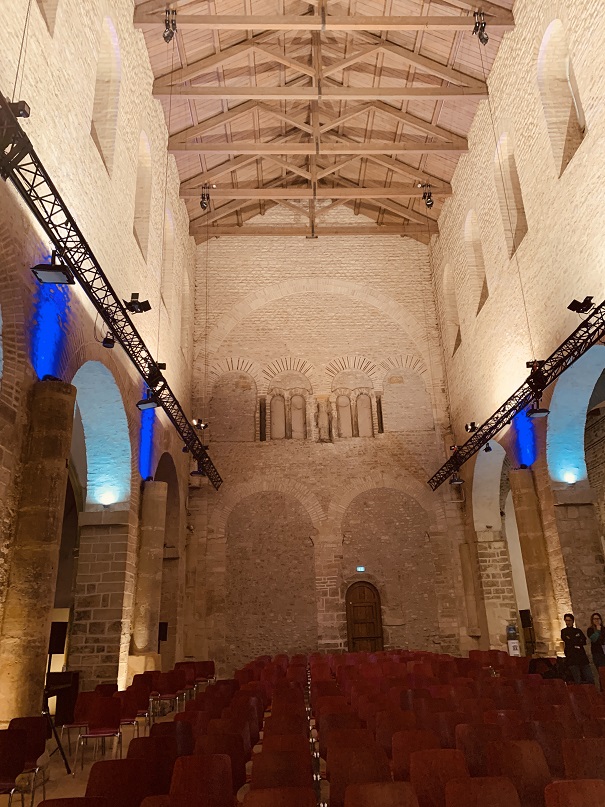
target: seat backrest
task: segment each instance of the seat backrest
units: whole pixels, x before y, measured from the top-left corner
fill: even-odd
[[[317,802],[315,792],[312,788],[288,788],[274,788],[250,790],[245,796],[243,802],[243,807],[316,807]]]
[[[94,763],[90,772],[85,795],[106,798],[112,807],[131,807],[139,804],[145,797],[153,795],[153,777],[150,763],[143,759],[123,759],[119,760],[105,760]]]
[[[418,807],[418,801],[414,790],[409,782],[377,782],[375,783],[351,784],[346,788],[345,795],[344,807]]]
[[[456,748],[455,730],[458,724],[464,724],[468,722],[468,717],[462,713],[458,712],[451,712],[440,712],[436,714],[431,722],[431,726],[440,739],[441,746],[444,748]]]
[[[522,740],[520,741],[508,741],[490,742],[487,749],[488,769],[489,774],[493,776],[506,776],[512,780],[516,788],[522,803],[544,805],[544,789],[552,779],[542,748],[535,740]]]
[[[532,730],[532,738],[536,740],[542,748],[548,765],[552,775],[559,778],[564,778],[565,775],[562,748],[562,740],[570,737],[566,728],[563,724],[557,721],[533,721],[529,724]],[[575,738],[579,738],[579,726],[576,730]]]
[[[78,693],[74,709],[74,723],[86,723],[89,719],[94,702],[100,697],[96,691],[84,691]]]
[[[184,721],[191,724],[194,742],[201,734],[207,733],[208,725],[211,718],[208,712],[201,710],[195,710],[191,709],[175,714],[174,718],[174,722]],[[193,701],[189,701],[187,705],[196,703]]]
[[[391,774],[388,759],[384,750],[374,743],[361,748],[357,747],[351,748],[336,747],[330,750],[330,807],[344,807],[345,792],[348,785],[375,782],[386,782],[391,781]]]
[[[406,781],[410,779],[410,757],[412,753],[421,750],[440,748],[440,742],[438,737],[433,731],[417,729],[395,732],[392,738],[392,746],[393,776],[396,781]]]
[[[27,737],[26,748],[26,766],[33,767],[38,758],[45,752],[49,726],[46,716],[42,715],[38,716],[12,718],[8,725],[9,730],[17,730],[24,731]]]
[[[213,807],[233,807],[233,786],[231,768],[231,761],[228,755],[212,754],[214,755],[196,755],[179,757],[175,763],[170,789],[170,796],[186,796],[193,801],[199,797]]]
[[[96,699],[92,705],[88,721],[88,726],[89,730],[107,729],[109,731],[118,731],[120,726],[121,712],[121,703],[119,699],[112,697],[105,697],[101,696]]]
[[[145,737],[133,738],[130,742],[127,755],[127,759],[143,759],[150,763],[151,774],[154,782],[153,789],[153,794],[168,794],[170,787],[174,765],[177,758],[177,745],[175,736],[156,736],[152,737]]]
[[[445,807],[445,787],[449,780],[470,777],[463,752],[455,749],[427,749],[413,752],[410,757],[410,781],[418,797],[419,807]]]
[[[238,734],[214,734],[212,735],[204,735],[198,738],[196,742],[194,751],[195,755],[203,755],[224,754],[228,755],[231,761],[232,779],[234,793],[238,791],[246,782],[246,762],[242,737]]]
[[[393,710],[389,709],[376,713],[375,741],[386,751],[388,758],[392,757],[392,738],[395,733],[399,731],[411,730],[416,728],[416,718],[414,712],[397,709]]]
[[[117,683],[102,683],[96,685],[95,690],[97,693],[103,697],[110,697],[118,691],[118,687]]]
[[[502,730],[498,725],[470,724],[458,724],[455,731],[456,748],[464,753],[470,774],[474,777],[484,777],[488,776],[487,751],[487,743],[502,740]]]
[[[296,713],[290,714],[283,713],[279,715],[268,717],[265,721],[263,727],[263,734],[265,738],[270,735],[289,734],[298,734],[305,737],[309,734],[309,726],[308,721],[305,715]],[[326,719],[331,716],[326,716]]]
[[[24,771],[27,754],[28,737],[26,731],[19,729],[5,729],[0,731],[0,781],[9,782],[14,782],[18,775]]]
[[[586,738],[582,739],[562,739],[562,746],[565,775],[567,779],[605,779],[605,738]]]
[[[333,753],[335,749],[348,749],[363,748],[375,743],[374,737],[370,731],[366,729],[334,729],[327,733],[326,742],[326,756],[327,772],[329,773],[331,766],[331,761]]]
[[[308,739],[300,734],[277,734],[273,735],[263,735],[262,751],[286,751],[306,754],[310,754],[311,749]]]
[[[195,745],[192,724],[186,721],[180,720],[153,723],[150,733],[150,737],[163,736],[171,736],[175,738],[177,747],[177,756],[192,754]]]
[[[488,777],[468,778],[464,777],[459,779],[452,779],[445,784],[445,807],[521,807],[518,794],[512,782],[507,777]]]
[[[251,789],[257,789],[279,787],[313,787],[313,775],[311,757],[307,749],[304,753],[287,751],[263,751],[255,755],[252,765]]]
[[[61,798],[45,800],[39,803],[38,807],[110,807],[109,801],[105,798],[99,797],[73,797],[71,798]]]
[[[605,781],[601,779],[584,779],[580,780],[557,781],[548,785],[545,790],[545,807],[602,807],[605,803]]]

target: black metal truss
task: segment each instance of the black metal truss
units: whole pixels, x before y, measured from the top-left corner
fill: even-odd
[[[186,447],[217,490],[222,483],[222,479],[208,455],[201,441],[198,430],[193,427],[130,318],[41,162],[5,97],[0,92],[0,176],[11,181],[17,191],[56,248],[59,257],[71,270],[96,310],[149,387],[181,437]]]
[[[427,482],[434,491],[486,444],[520,412],[533,402],[538,402],[543,391],[588,350],[605,336],[605,301],[593,309],[589,315],[557,349],[545,361],[536,363],[529,377],[505,403],[486,421],[477,429],[465,443],[454,451],[451,457]]]

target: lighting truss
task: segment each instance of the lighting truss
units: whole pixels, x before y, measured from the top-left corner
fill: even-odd
[[[538,362],[537,372],[529,377],[506,402],[479,427],[466,442],[455,450],[450,458],[427,482],[434,491],[486,444],[520,412],[533,402],[539,400],[542,392],[556,380],[569,367],[605,335],[605,301],[591,311],[589,315],[557,349],[543,362]]]
[[[58,255],[69,267],[94,307],[152,391],[154,396],[176,429],[188,450],[204,471],[214,488],[218,490],[223,481],[203,446],[198,431],[191,425],[182,408],[130,318],[41,162],[32,145],[4,97],[0,91],[0,176],[11,181],[16,190],[56,248]]]

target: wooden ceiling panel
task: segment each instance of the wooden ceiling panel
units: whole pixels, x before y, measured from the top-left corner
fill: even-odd
[[[489,42],[484,48],[472,34],[473,6],[465,0],[339,0],[326,7],[326,0],[171,0],[170,7],[176,9],[177,34],[169,45],[163,41],[165,5],[155,0],[135,0],[135,24],[142,28],[156,79],[153,90],[163,105],[170,132],[169,149],[174,152],[195,237],[199,242],[214,235],[264,231],[248,220],[278,204],[285,221],[294,216],[301,224],[286,229],[290,235],[325,233],[330,212],[351,208],[364,234],[373,221],[378,233],[399,227],[424,243],[446,196],[451,193],[450,181],[480,100],[487,95],[486,79],[505,31],[513,26],[512,0],[484,1]],[[199,199],[204,183],[209,184],[210,204],[208,212],[200,210]],[[424,190],[435,198],[429,210],[421,197]]]

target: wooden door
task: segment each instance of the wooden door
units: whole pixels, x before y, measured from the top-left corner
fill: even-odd
[[[373,585],[365,582],[357,582],[350,586],[346,595],[347,630],[348,638],[348,648],[350,652],[366,651],[371,652],[383,649],[383,637],[380,598],[378,591]]]

